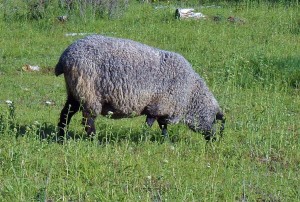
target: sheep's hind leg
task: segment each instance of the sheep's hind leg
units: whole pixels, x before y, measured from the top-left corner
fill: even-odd
[[[93,134],[94,136],[96,132],[95,128],[95,124],[94,124],[96,117],[91,111],[92,110],[87,109],[83,109],[82,111],[83,117],[82,123],[85,127],[85,130],[88,135],[88,136],[93,137]]]
[[[58,134],[60,138],[64,137],[66,128],[67,128],[70,122],[73,115],[78,111],[80,107],[80,103],[73,98],[73,96],[68,96],[68,97],[63,109],[62,110],[60,115],[60,119],[58,125],[59,130]]]
[[[150,127],[152,127],[153,123],[155,122],[156,118],[149,115],[147,115],[146,120],[146,124]]]

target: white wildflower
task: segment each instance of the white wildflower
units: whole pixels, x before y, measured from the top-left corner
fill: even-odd
[[[52,105],[54,103],[51,101],[46,101],[45,104],[48,105]]]

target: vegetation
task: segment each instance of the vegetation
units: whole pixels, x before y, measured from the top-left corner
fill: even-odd
[[[300,201],[300,170],[300,56],[300,8],[296,2],[269,3],[271,2],[208,3],[200,5],[199,1],[189,2],[155,1],[151,4],[137,1],[117,5],[113,16],[105,9],[103,15],[96,15],[96,10],[91,7],[80,14],[80,6],[71,10],[50,1],[38,17],[34,17],[27,1],[0,1],[0,163],[0,201],[185,201]],[[177,52],[185,56],[191,63],[197,72],[203,77],[225,111],[227,121],[224,138],[214,143],[206,143],[202,135],[192,132],[182,125],[170,125],[170,141],[163,141],[160,136],[160,130],[157,125],[150,129],[144,126],[145,117],[117,120],[101,117],[97,118],[97,141],[92,141],[85,136],[80,114],[75,116],[69,131],[70,138],[62,144],[54,142],[58,118],[66,97],[63,77],[55,77],[53,73],[54,66],[63,50],[71,43],[86,33],[95,33],[131,39],[160,48]],[[184,6],[192,7],[208,16],[207,20],[174,20],[175,8]],[[21,68],[27,64],[41,67],[40,71],[25,71]],[[58,21],[57,16],[68,15],[67,21]],[[230,22],[226,19],[233,15],[237,20]]]

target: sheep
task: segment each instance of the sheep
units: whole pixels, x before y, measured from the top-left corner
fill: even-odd
[[[161,50],[132,40],[110,37],[99,35],[90,35],[71,44],[62,54],[55,68],[55,76],[64,75],[67,93],[67,100],[61,112],[58,126],[59,130],[58,135],[63,138],[66,129],[72,117],[77,111],[81,110],[86,133],[91,136],[96,133],[94,121],[98,115],[106,115],[110,114],[111,118],[120,118],[146,115],[146,123],[150,128],[156,120],[161,128],[163,136],[167,136],[167,125],[180,122],[185,124],[194,131],[202,133],[207,141],[214,137],[215,131],[213,126],[217,120],[222,120],[221,133],[224,129],[225,119],[217,101],[213,95],[209,90],[204,80],[195,72],[190,64],[184,57],[177,53]]]

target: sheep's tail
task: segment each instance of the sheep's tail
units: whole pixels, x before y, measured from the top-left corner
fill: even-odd
[[[218,112],[216,115],[216,120],[220,120],[221,122],[220,133],[220,137],[224,136],[223,135],[223,132],[225,128],[225,117],[223,113],[222,112]]]
[[[64,69],[63,66],[60,61],[59,61],[55,68],[55,75],[58,76],[64,73]]]

